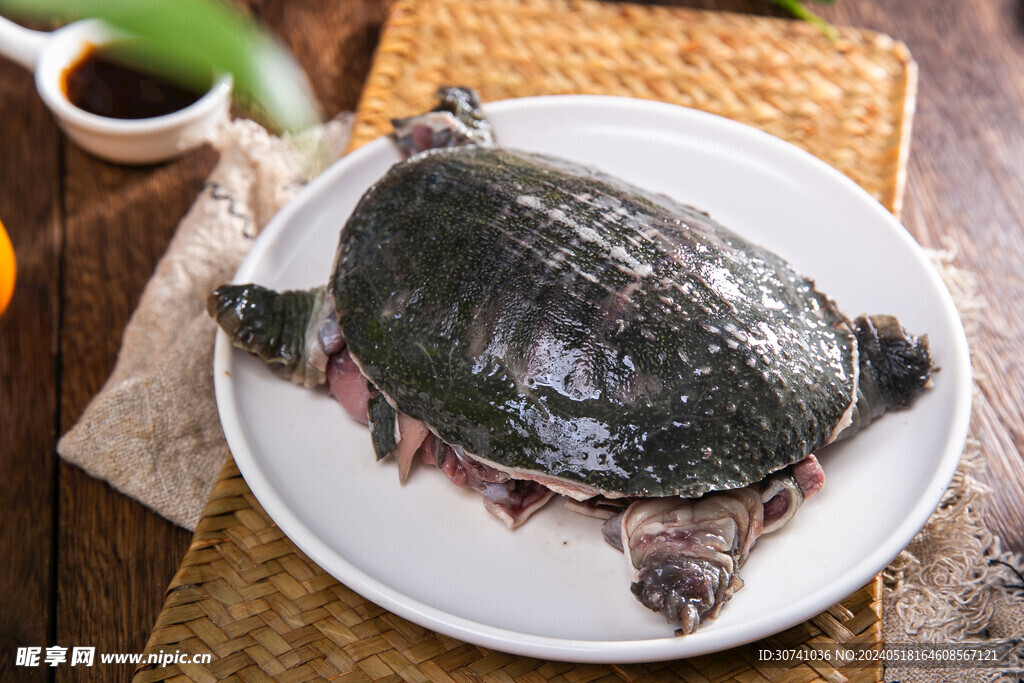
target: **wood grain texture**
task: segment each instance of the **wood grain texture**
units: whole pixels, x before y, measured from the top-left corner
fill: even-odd
[[[128,168],[101,162],[68,143],[64,157],[64,313],[61,334],[61,434],[71,427],[108,376],[115,362],[123,330],[177,223],[189,208],[217,158],[211,148],[200,149],[164,166]],[[189,535],[73,466],[61,463],[59,484],[55,644],[66,646],[95,646],[98,652],[136,652],[160,606],[160,597],[188,545]],[[92,680],[96,671],[72,667],[58,667],[57,680]],[[126,680],[131,666],[109,665],[104,672]]]
[[[18,284],[9,308],[0,320],[0,489],[0,637],[0,681],[45,680],[45,672],[15,667],[14,654],[18,646],[44,646],[51,632],[52,559],[55,420],[58,382],[55,361],[59,316],[58,286],[59,280],[60,216],[58,189],[60,182],[60,140],[41,103],[34,96],[33,79],[12,64],[0,61],[0,194],[0,216],[10,236],[18,261]]]
[[[139,652],[158,613],[167,586],[188,546],[190,533],[175,526],[75,467],[62,463],[60,473],[58,550],[57,555],[58,577],[55,596],[56,632],[52,642],[66,647],[95,646],[97,653]],[[99,665],[93,668],[62,666],[55,670],[57,681],[130,680],[132,665]]]
[[[30,77],[0,57],[0,215],[12,236],[21,267],[13,306],[0,321],[0,472],[4,485],[0,511],[0,680],[42,680],[49,671],[12,668],[16,645],[102,645],[113,650],[140,651],[189,536],[74,468],[55,465],[54,440],[78,415],[112,368],[123,327],[157,258],[214,158],[207,150],[165,167],[126,169],[94,161],[63,140],[35,95]],[[839,0],[813,8],[832,22],[876,29],[907,42],[920,67],[919,92],[903,216],[909,230],[926,246],[942,246],[948,238],[958,249],[957,265],[974,272],[990,307],[972,348],[980,386],[972,428],[988,457],[992,495],[988,519],[1008,547],[1024,552],[1024,356],[1020,348],[1024,330],[1024,34],[1018,0],[960,0],[954,3],[895,0]],[[247,4],[297,53],[328,116],[355,106],[389,2],[385,0],[250,0]],[[701,8],[778,14],[767,0],[691,0],[668,3]],[[129,680],[131,666],[92,669],[92,680]],[[55,671],[59,681],[77,676],[66,666]]]

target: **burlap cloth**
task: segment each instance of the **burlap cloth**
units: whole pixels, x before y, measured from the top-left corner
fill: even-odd
[[[75,426],[57,444],[60,455],[179,525],[193,530],[229,452],[219,424],[213,390],[212,357],[215,326],[205,313],[205,294],[231,278],[263,226],[319,169],[290,142],[271,136],[253,122],[239,121],[223,125],[211,138],[222,157],[195,203],[181,223],[128,324],[114,371]],[[1002,552],[999,540],[984,526],[983,513],[988,489],[977,479],[986,465],[978,442],[968,444],[950,488],[926,526],[885,571],[883,636],[886,643],[957,642],[968,639],[1001,641],[1021,637],[1024,620],[1024,557]],[[955,268],[953,252],[932,251],[933,260],[954,294],[970,338],[981,308],[971,276]],[[349,134],[349,119],[341,116],[318,133],[329,156],[339,157]],[[885,670],[889,680],[947,681],[951,670],[894,669]],[[996,673],[957,671],[958,679],[995,678]]]

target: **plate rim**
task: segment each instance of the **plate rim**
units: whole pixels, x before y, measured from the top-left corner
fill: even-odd
[[[285,503],[253,455],[243,429],[231,377],[234,350],[224,331],[218,329],[214,353],[214,388],[222,428],[235,462],[257,500],[293,543],[325,571],[362,596],[404,618],[445,635],[482,646],[519,655],[574,662],[601,663],[647,662],[701,655],[743,645],[801,623],[846,598],[851,591],[821,590],[817,600],[801,603],[802,609],[783,611],[770,632],[764,632],[764,620],[757,620],[709,639],[701,638],[701,632],[682,638],[671,636],[640,640],[581,640],[534,635],[487,625],[429,606],[365,574],[310,530]],[[595,95],[552,95],[496,101],[484,105],[485,114],[515,115],[525,109],[581,106],[666,114],[746,140],[801,163],[862,200],[906,245],[915,258],[929,266],[924,269],[941,302],[944,314],[956,321],[951,354],[957,365],[953,380],[956,389],[953,413],[940,463],[926,489],[932,493],[921,497],[906,517],[872,553],[846,573],[847,583],[866,584],[908,545],[937,507],[955,472],[968,434],[973,384],[967,338],[951,295],[918,243],[890,212],[851,179],[815,156],[762,130],[710,113],[666,103],[627,97]],[[374,156],[393,143],[383,136],[342,157],[301,190],[266,225],[236,273],[233,282],[245,282],[302,206],[366,158]]]

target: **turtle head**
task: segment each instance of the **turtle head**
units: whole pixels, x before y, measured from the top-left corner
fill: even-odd
[[[254,284],[224,285],[207,296],[207,312],[228,336],[233,345],[257,356],[267,364],[298,383],[313,386],[325,382],[327,358],[341,349],[343,340],[333,312],[333,298],[326,294],[324,286],[308,290],[279,292]]]

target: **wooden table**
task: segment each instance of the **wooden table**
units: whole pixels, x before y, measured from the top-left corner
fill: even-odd
[[[0,322],[0,680],[44,680],[50,669],[13,667],[16,646],[93,645],[100,652],[140,652],[164,598],[164,590],[189,544],[190,535],[55,456],[55,441],[72,425],[113,368],[123,329],[157,260],[217,159],[208,148],[161,167],[124,168],[94,160],[62,137],[37,96],[30,75],[0,58],[0,215],[12,238],[20,267],[13,305]],[[814,6],[831,22],[872,28],[906,41],[921,68],[903,220],[921,245],[956,247],[957,264],[974,272],[989,307],[972,352],[980,384],[971,427],[989,459],[989,524],[1009,548],[1024,552],[1024,344],[1024,15],[1018,0],[972,0],[917,2],[898,0],[839,0],[833,5]],[[288,43],[309,73],[326,112],[354,109],[389,2],[385,0],[251,1],[254,12]],[[88,668],[57,667],[56,679],[130,679],[131,665]],[[771,13],[771,5],[760,1],[706,0],[680,5]]]

